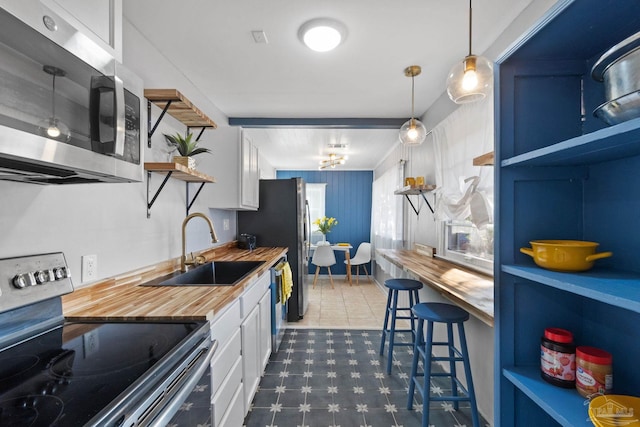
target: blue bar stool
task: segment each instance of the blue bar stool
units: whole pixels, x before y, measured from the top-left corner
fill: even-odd
[[[454,410],[459,410],[459,401],[469,401],[471,408],[473,427],[479,427],[479,419],[474,391],[463,323],[469,319],[469,313],[458,306],[442,303],[420,303],[413,306],[412,311],[417,318],[418,324],[415,343],[411,377],[409,388],[407,409],[413,409],[414,388],[418,385],[423,398],[423,405],[422,426],[427,427],[429,419],[429,406],[431,401],[454,401]],[[452,394],[445,396],[430,396],[430,377],[450,377]],[[447,342],[433,342],[433,326],[435,322],[447,324]],[[431,365],[433,361],[449,361],[450,372],[436,373],[431,373]],[[468,386],[464,387],[456,376],[456,362],[462,362]],[[432,346],[448,346],[449,357],[436,357],[432,355]],[[454,346],[453,325],[457,325],[460,344],[460,351]],[[423,356],[424,374],[417,373],[419,356]],[[426,342],[423,333],[425,320],[427,321]],[[418,377],[424,377],[422,385],[418,382]],[[458,395],[458,388],[463,392],[463,396]]]
[[[387,373],[391,374],[392,363],[393,359],[393,348],[396,346],[413,346],[415,339],[415,317],[410,309],[415,304],[419,303],[419,296],[418,291],[424,286],[420,281],[411,279],[390,279],[385,281],[384,285],[389,289],[381,342],[379,354],[383,356],[387,333],[389,337]],[[395,332],[411,332],[412,336],[412,342],[408,343],[395,343]],[[409,291],[409,307],[398,307],[398,291]],[[402,329],[396,330],[396,319],[408,319],[411,323],[411,329]],[[397,310],[404,311],[408,311],[409,315],[397,316]],[[391,313],[391,325],[389,329],[389,319]]]

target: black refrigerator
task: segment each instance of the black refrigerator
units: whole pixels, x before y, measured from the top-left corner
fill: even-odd
[[[291,296],[287,303],[287,321],[295,322],[303,318],[308,306],[308,284],[305,280],[305,275],[308,263],[309,243],[309,212],[306,199],[305,184],[302,178],[259,180],[259,207],[257,211],[244,211],[238,212],[238,233],[255,234],[257,246],[266,247],[288,247],[288,260],[291,267],[294,285]]]

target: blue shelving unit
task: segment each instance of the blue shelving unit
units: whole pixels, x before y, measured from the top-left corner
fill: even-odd
[[[496,208],[495,308],[496,350],[496,426],[558,426],[589,426],[586,400],[574,390],[558,388],[542,380],[539,368],[540,338],[545,327],[561,327],[573,331],[576,344],[600,347],[613,354],[614,393],[640,395],[640,371],[636,367],[640,354],[640,273],[640,154],[640,117],[611,127],[592,115],[592,111],[605,101],[604,85],[591,78],[591,67],[605,51],[640,30],[640,2],[633,0],[566,0],[558,2],[540,22],[526,34],[498,61],[496,91],[496,177],[497,181]],[[613,251],[613,257],[596,261],[596,267],[585,273],[561,273],[541,269],[518,250],[537,239],[573,239],[599,242],[602,251]]]

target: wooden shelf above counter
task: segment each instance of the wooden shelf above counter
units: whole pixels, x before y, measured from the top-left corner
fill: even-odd
[[[473,165],[476,166],[493,166],[494,164],[494,152],[492,151],[493,152],[486,153],[473,159]]]
[[[175,118],[188,127],[206,127],[217,128],[217,124],[199,109],[192,104],[185,96],[175,89],[144,89],[144,96],[155,105],[164,110],[169,103],[169,106],[166,112],[170,115]]]
[[[437,187],[432,184],[425,184],[427,185],[413,186],[406,186],[400,189],[395,191],[394,194],[399,195],[418,195],[427,192],[433,191]]]
[[[409,203],[416,215],[419,215],[420,210],[420,206],[416,207],[409,197],[411,195],[420,195],[425,202],[432,213],[434,213],[434,209],[426,198],[425,193],[433,191],[436,187],[435,185],[431,184],[424,184],[426,185],[415,186],[406,186],[398,190],[394,191],[394,195],[404,195],[406,199]]]
[[[172,162],[144,162],[144,168],[147,172],[147,218],[150,218],[150,210],[162,190],[167,182],[172,177],[179,180],[185,181],[186,201],[186,215],[189,215],[189,211],[202,189],[206,183],[216,183],[215,178],[193,169],[190,169],[184,165]],[[152,172],[160,173],[165,175],[164,179],[153,197],[151,197],[150,186]],[[194,196],[190,200],[189,193],[189,183],[199,183],[201,184]]]
[[[167,174],[171,174],[171,177],[184,181],[190,182],[211,183],[216,183],[215,178],[193,169],[190,169],[183,165],[171,162],[144,162],[144,169],[149,172],[154,172]]]

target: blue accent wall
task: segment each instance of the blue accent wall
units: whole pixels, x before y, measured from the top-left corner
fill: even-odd
[[[347,242],[352,245],[351,256],[355,256],[355,252],[360,242],[370,242],[373,171],[277,171],[276,178],[281,179],[287,179],[301,176],[307,183],[326,183],[325,216],[337,218],[338,224],[327,236],[327,240],[332,243]],[[346,274],[346,268],[343,262],[344,259],[340,253],[336,252],[337,265],[332,268],[332,273],[339,274]],[[310,272],[315,272],[315,267],[310,264]],[[371,271],[369,264],[366,270]]]

